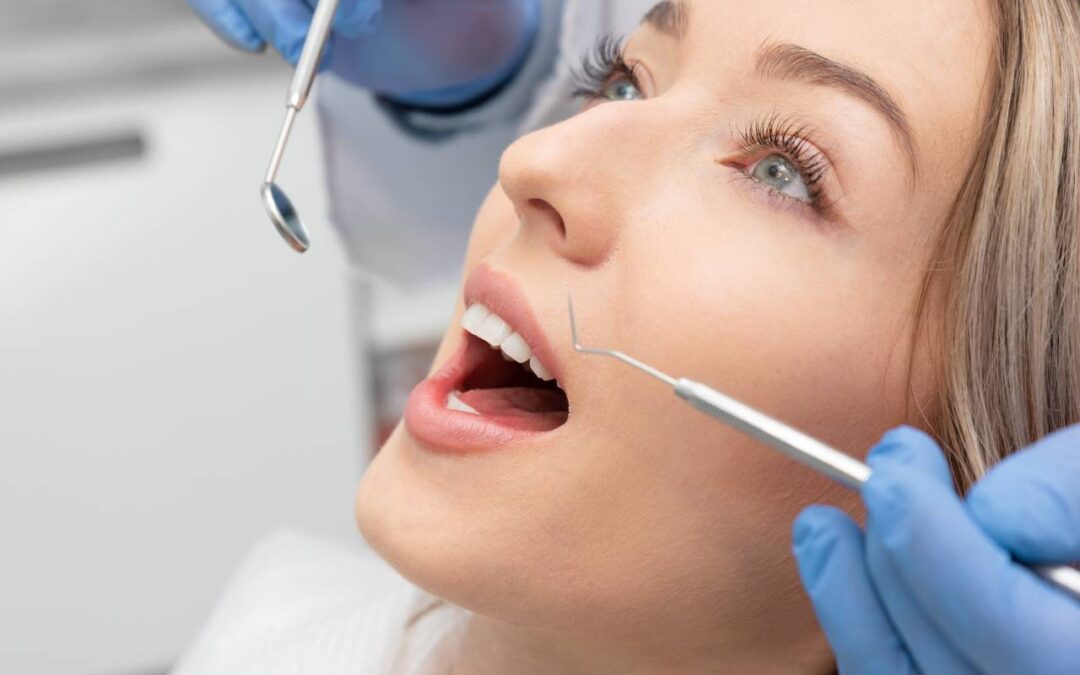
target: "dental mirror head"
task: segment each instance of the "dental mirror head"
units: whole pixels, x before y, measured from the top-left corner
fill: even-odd
[[[300,253],[304,253],[310,248],[310,240],[307,232],[292,203],[284,192],[276,183],[267,182],[262,185],[261,192],[262,200],[269,216],[278,232],[286,242],[295,250]]]
[[[311,247],[308,234],[293,205],[284,192],[276,183],[277,173],[297,115],[308,99],[318,68],[321,57],[325,51],[332,25],[340,0],[319,0],[316,8],[286,96],[286,114],[261,190],[262,201],[275,227],[284,240],[297,252],[304,253]]]
[[[275,183],[283,154],[295,120],[298,109],[290,104],[287,108],[282,128],[260,191],[263,204],[277,231],[290,247],[300,253],[305,253],[310,248],[310,238],[294,206],[283,190]]]

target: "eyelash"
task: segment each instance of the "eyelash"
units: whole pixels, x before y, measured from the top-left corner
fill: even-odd
[[[616,77],[624,77],[640,90],[640,83],[635,66],[625,61],[623,39],[609,34],[599,38],[590,51],[583,56],[579,67],[573,71],[575,87],[573,98],[583,99],[589,102],[606,99],[604,88]]]
[[[741,154],[749,155],[778,150],[790,161],[802,177],[810,199],[809,203],[801,201],[755,181],[773,193],[804,207],[810,207],[820,216],[827,219],[831,216],[832,204],[825,193],[824,180],[828,167],[827,160],[807,139],[807,129],[793,121],[774,115],[752,122],[749,127],[736,133]],[[741,170],[745,177],[752,180],[746,167]]]
[[[753,178],[746,165],[738,166],[741,176],[753,183],[754,187],[762,188],[790,205],[810,209],[818,216],[828,220],[832,217],[832,204],[826,195],[824,179],[828,166],[827,160],[807,139],[807,128],[775,114],[753,122],[745,129],[736,131],[740,152],[745,155],[758,154],[772,150],[786,157],[800,174],[807,188],[809,203],[787,195]],[[635,64],[630,64],[625,59],[623,41],[611,34],[598,39],[592,49],[584,55],[579,68],[574,71],[575,89],[572,96],[590,102],[607,100],[606,88],[616,79],[625,78],[640,91],[641,87]]]

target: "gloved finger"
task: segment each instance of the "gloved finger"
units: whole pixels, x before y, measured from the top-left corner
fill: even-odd
[[[374,30],[382,11],[383,0],[341,0],[332,25],[335,32],[346,37],[354,38]],[[320,0],[305,0],[310,9],[314,12]]]
[[[189,4],[205,23],[212,28],[217,35],[230,44],[238,48],[248,51],[260,51],[266,44],[256,32],[250,21],[232,0],[188,0]]]
[[[881,542],[880,513],[868,501],[866,555],[871,577],[889,615],[904,641],[914,661],[924,673],[976,673],[975,669],[947,638],[918,604],[900,575],[888,549]],[[874,471],[871,481],[891,480],[898,472],[908,480],[929,482],[948,490],[952,489],[951,473],[943,454],[935,441],[925,433],[909,427],[901,427],[886,433],[868,456],[868,462]]]
[[[904,583],[887,551],[882,546],[872,529],[868,528],[865,553],[870,576],[888,615],[920,672],[925,673],[948,673],[958,675],[970,674],[976,675],[977,671],[956,647],[952,645],[941,631],[919,606]]]
[[[312,18],[312,11],[303,0],[235,0],[239,7],[251,22],[259,36],[283,56],[286,61],[293,65],[297,64]]]
[[[949,484],[942,480],[940,465],[945,460],[931,458],[926,447],[879,453],[873,463],[874,473],[862,491],[868,510],[868,537],[875,538],[892,563],[893,572],[922,611],[942,633],[981,673],[1073,673],[1080,656],[1080,605],[1049,587],[1027,570],[1015,565],[1005,551],[993,543],[977,526]]]
[[[886,614],[869,577],[863,550],[863,537],[857,525],[840,510],[830,507],[809,507],[796,519],[793,529],[793,548],[802,581],[835,656],[841,674],[858,673],[893,675],[916,672],[914,665]]]
[[[902,426],[887,432],[869,454],[866,461],[875,472],[880,467],[889,470],[897,466],[913,467],[923,472],[928,477],[947,487],[952,488],[953,484],[951,472],[945,457],[935,440],[923,431],[907,426]]]
[[[973,519],[990,537],[1019,559],[1034,563],[1063,563],[1080,561],[1080,438],[1080,427],[1073,427],[1048,436],[1032,446],[1004,460],[969,491],[966,502]]]

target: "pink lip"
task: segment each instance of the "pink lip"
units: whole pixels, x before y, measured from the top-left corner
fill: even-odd
[[[537,431],[509,426],[484,417],[448,410],[445,405],[448,394],[461,386],[469,370],[472,359],[478,358],[476,349],[487,350],[486,346],[466,338],[456,352],[438,372],[417,386],[410,395],[405,411],[405,425],[408,432],[427,449],[444,454],[471,454],[523,446],[533,442],[551,443],[554,434],[562,433],[566,425],[551,431]],[[466,307],[479,303],[496,313],[510,324],[524,339],[565,389],[561,365],[550,345],[523,293],[510,277],[487,266],[479,266],[466,281],[464,296]]]
[[[508,322],[513,329],[523,337],[535,354],[560,384],[564,385],[560,360],[550,345],[548,339],[525,296],[512,278],[485,265],[481,265],[470,275],[465,284],[464,297],[466,308],[475,304],[482,304]]]

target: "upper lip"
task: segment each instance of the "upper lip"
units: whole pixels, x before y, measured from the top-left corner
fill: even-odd
[[[481,265],[472,272],[465,284],[464,297],[466,308],[479,303],[495,313],[510,325],[525,341],[539,360],[556,379],[561,388],[564,382],[562,366],[529,302],[515,280],[505,273],[496,270],[487,265]]]

